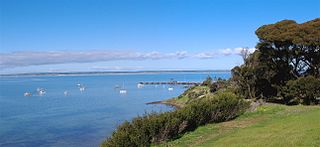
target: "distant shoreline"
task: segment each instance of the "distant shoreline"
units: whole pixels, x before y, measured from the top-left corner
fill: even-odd
[[[119,75],[138,74],[152,74],[171,73],[197,73],[214,72],[218,72],[222,73],[226,72],[230,72],[230,70],[156,70],[152,71],[115,71],[97,72],[54,72],[36,73],[26,73],[8,74],[0,74],[0,77],[11,77],[36,76],[77,76],[81,75],[81,76],[100,75]]]

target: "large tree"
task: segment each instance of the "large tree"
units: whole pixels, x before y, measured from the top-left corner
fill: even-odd
[[[263,59],[267,61],[275,66],[275,68],[281,68],[282,72],[286,72],[282,75],[287,75],[289,79],[293,76],[297,78],[304,75],[312,75],[318,77],[320,76],[320,20],[318,17],[317,19],[300,24],[298,24],[294,21],[290,20],[284,20],[274,24],[265,25],[259,28],[256,33],[259,39],[259,43],[257,45],[257,49],[262,53]]]
[[[278,96],[284,96],[282,95],[283,86],[286,85],[287,81],[310,75],[320,79],[320,19],[318,18],[311,21],[299,24],[291,20],[285,20],[272,24],[264,25],[256,30],[256,34],[259,39],[255,52],[245,58],[245,63],[239,67],[235,67],[232,71],[234,80],[238,86],[239,93],[249,98],[259,97],[268,98]]]

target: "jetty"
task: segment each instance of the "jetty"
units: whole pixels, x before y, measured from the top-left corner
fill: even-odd
[[[185,82],[181,81],[183,82],[175,81],[166,81],[168,82],[164,81],[159,81],[161,82],[140,82],[137,84],[148,85],[199,85],[203,83],[201,82]]]

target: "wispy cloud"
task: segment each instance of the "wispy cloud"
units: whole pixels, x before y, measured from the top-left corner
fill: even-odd
[[[216,50],[212,51],[201,52],[194,54],[194,57],[202,59],[210,59],[222,56],[237,55],[241,55],[241,50],[242,52],[243,48],[238,47],[240,48],[236,48],[230,49],[231,48],[221,49],[217,51]],[[253,53],[255,50],[255,48],[248,48],[248,51],[249,53]]]
[[[81,63],[98,62],[105,61],[128,60],[149,60],[172,59],[182,59],[189,58],[208,59],[215,58],[221,56],[235,55],[240,54],[242,48],[236,48],[232,49],[225,49],[209,51],[201,52],[194,52],[190,53],[186,51],[180,51],[168,53],[155,51],[147,52],[136,52],[114,51],[79,51],[81,52],[73,51],[56,51],[30,52],[32,51],[26,52],[0,53],[0,68],[7,68],[37,65],[61,64],[68,63]],[[251,53],[255,49],[250,49]]]

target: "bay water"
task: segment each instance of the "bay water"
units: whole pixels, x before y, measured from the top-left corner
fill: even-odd
[[[97,146],[116,129],[117,126],[126,120],[130,121],[133,117],[153,111],[159,112],[172,111],[174,108],[164,105],[146,105],[147,102],[158,101],[178,96],[187,89],[181,85],[172,86],[168,85],[146,85],[138,88],[137,84],[142,81],[146,82],[157,81],[189,81],[198,82],[202,81],[208,76],[226,79],[230,78],[230,72],[179,72],[177,73],[145,73],[94,75],[52,76],[15,76],[17,77],[4,76],[0,77],[0,146],[25,146],[29,147],[40,146],[84,146],[86,147]],[[46,93],[42,95],[37,95],[37,88],[41,88],[45,89]],[[86,89],[80,92],[78,83]],[[119,93],[120,89],[125,89],[127,93],[123,94]],[[33,96],[24,96],[24,92],[29,92]],[[174,90],[167,90],[170,86]]]

